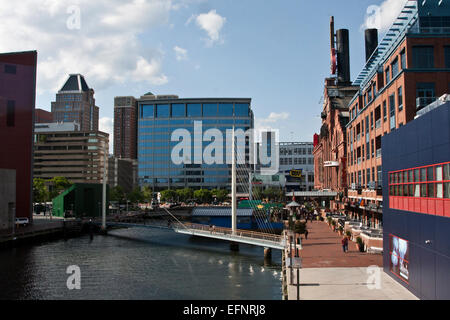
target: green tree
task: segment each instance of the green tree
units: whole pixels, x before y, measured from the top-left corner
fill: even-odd
[[[175,190],[167,189],[169,190],[165,190],[161,191],[161,202],[169,202],[174,201],[177,197],[177,193]]]
[[[72,184],[67,178],[63,177],[55,177],[50,180],[52,187],[50,193],[50,198],[52,199],[56,197],[63,191],[67,189],[72,186]]]
[[[116,201],[120,203],[124,201],[125,197],[125,193],[122,187],[121,186],[117,186],[113,188],[112,188],[110,192],[110,200],[112,201]]]
[[[131,191],[131,192],[127,194],[127,198],[132,204],[136,204],[140,202],[144,199],[143,194],[140,188],[138,187],[137,187]]]
[[[210,203],[212,199],[212,192],[206,189],[199,189],[201,190],[196,190],[194,193],[194,197],[199,201],[203,203]]]
[[[224,189],[215,189],[212,191],[212,195],[216,197],[219,202],[223,202],[227,200],[229,196],[229,194],[228,190]]]
[[[49,197],[49,193],[47,188],[45,184],[45,180],[44,180],[40,178],[34,178],[33,181],[33,202],[38,203],[42,203],[47,202],[47,201]]]
[[[177,197],[179,201],[183,202],[187,202],[189,200],[193,198],[194,193],[192,189],[188,188],[183,188],[185,189],[180,189],[176,190]]]
[[[149,203],[152,202],[153,198],[153,191],[151,187],[149,186],[144,186],[142,190],[143,199],[144,201]]]

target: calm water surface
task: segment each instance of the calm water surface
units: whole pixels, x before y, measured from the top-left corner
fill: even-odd
[[[88,236],[79,238],[11,249],[0,249],[0,299],[134,299],[138,300],[169,299],[187,299],[191,300],[218,299],[248,299],[281,300],[281,252],[273,250],[272,264],[268,265],[264,263],[263,248],[241,245],[239,254],[230,252],[228,243],[209,239],[195,238],[166,231],[137,229],[112,230],[108,236],[96,236],[92,242]],[[78,265],[81,270],[81,290],[68,290],[66,284],[67,279],[66,268],[71,265]]]

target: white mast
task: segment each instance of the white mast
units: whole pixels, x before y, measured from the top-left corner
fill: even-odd
[[[233,125],[232,140],[232,182],[231,186],[232,192],[232,234],[235,234],[237,229],[237,209],[236,188],[236,169],[235,138],[235,129]]]

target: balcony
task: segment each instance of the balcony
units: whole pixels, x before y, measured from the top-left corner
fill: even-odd
[[[436,101],[437,98],[435,97],[420,97],[416,99],[416,108],[419,109],[427,106],[435,101]]]

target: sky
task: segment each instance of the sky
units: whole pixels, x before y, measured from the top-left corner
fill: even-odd
[[[112,134],[114,96],[132,96],[138,97],[149,91],[155,94],[174,94],[184,98],[223,97],[251,98],[256,126],[280,129],[280,141],[311,141],[320,128],[324,79],[330,75],[330,53],[329,26],[330,16],[335,16],[335,29],[350,29],[351,76],[354,80],[364,64],[364,28],[377,27],[383,32],[393,23],[405,0],[321,0],[315,1],[293,0],[105,0],[24,0],[18,1],[0,0],[0,52],[38,50],[38,64],[36,107],[49,110],[57,92],[71,73],[83,73],[89,86],[95,90],[96,105],[100,107],[100,130]]]

